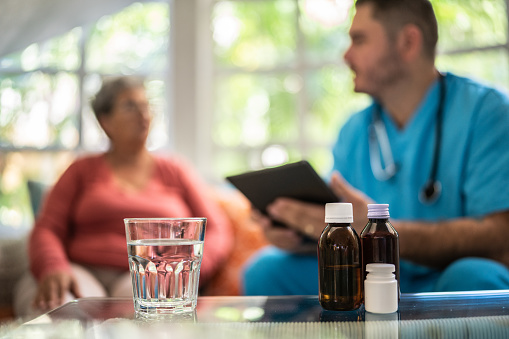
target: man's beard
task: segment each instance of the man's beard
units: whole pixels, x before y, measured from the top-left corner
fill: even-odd
[[[390,46],[387,53],[380,57],[374,66],[364,72],[366,88],[354,89],[358,92],[362,92],[377,98],[384,89],[385,88],[395,84],[403,78],[405,77],[406,72],[402,65],[401,57],[394,50],[394,46]]]

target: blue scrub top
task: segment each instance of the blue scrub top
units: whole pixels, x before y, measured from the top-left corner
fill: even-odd
[[[506,95],[495,89],[482,85],[471,80],[448,73],[445,77],[446,91],[443,110],[442,143],[438,162],[437,179],[442,183],[442,192],[438,200],[430,204],[422,203],[419,199],[419,195],[430,175],[433,160],[440,87],[438,80],[432,85],[412,118],[403,129],[399,129],[389,115],[383,110],[381,116],[386,128],[394,160],[398,167],[397,175],[385,181],[380,181],[375,178],[370,165],[368,129],[373,119],[373,105],[352,116],[342,128],[333,150],[334,166],[351,185],[362,191],[378,203],[390,203],[391,217],[397,219],[435,221],[460,217],[480,217],[486,214],[509,209],[509,100]]]

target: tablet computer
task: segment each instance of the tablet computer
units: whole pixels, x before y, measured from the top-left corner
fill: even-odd
[[[332,202],[338,202],[339,200],[329,187],[316,172],[307,161],[303,160],[298,162],[286,164],[281,166],[254,171],[232,176],[225,177],[226,179],[245,195],[255,208],[267,215],[266,207],[278,197],[287,197],[306,202],[321,204]]]

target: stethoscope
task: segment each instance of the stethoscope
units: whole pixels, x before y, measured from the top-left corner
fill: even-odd
[[[369,128],[369,147],[370,163],[373,174],[378,181],[385,181],[395,176],[398,170],[397,166],[394,161],[388,137],[387,131],[381,117],[381,106],[376,102],[374,106],[373,120]],[[419,194],[419,200],[423,203],[430,204],[436,201],[441,194],[442,190],[441,182],[436,178],[440,151],[442,133],[443,117],[443,107],[445,103],[446,88],[444,75],[439,73],[440,96],[437,110],[436,133],[433,160],[429,177]],[[380,155],[382,156],[385,167],[382,166]]]

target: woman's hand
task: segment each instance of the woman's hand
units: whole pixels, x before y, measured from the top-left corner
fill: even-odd
[[[38,290],[34,302],[34,306],[42,310],[50,310],[63,304],[66,293],[69,292],[77,298],[82,297],[78,287],[77,282],[73,275],[67,272],[60,271],[48,274],[39,282]]]

